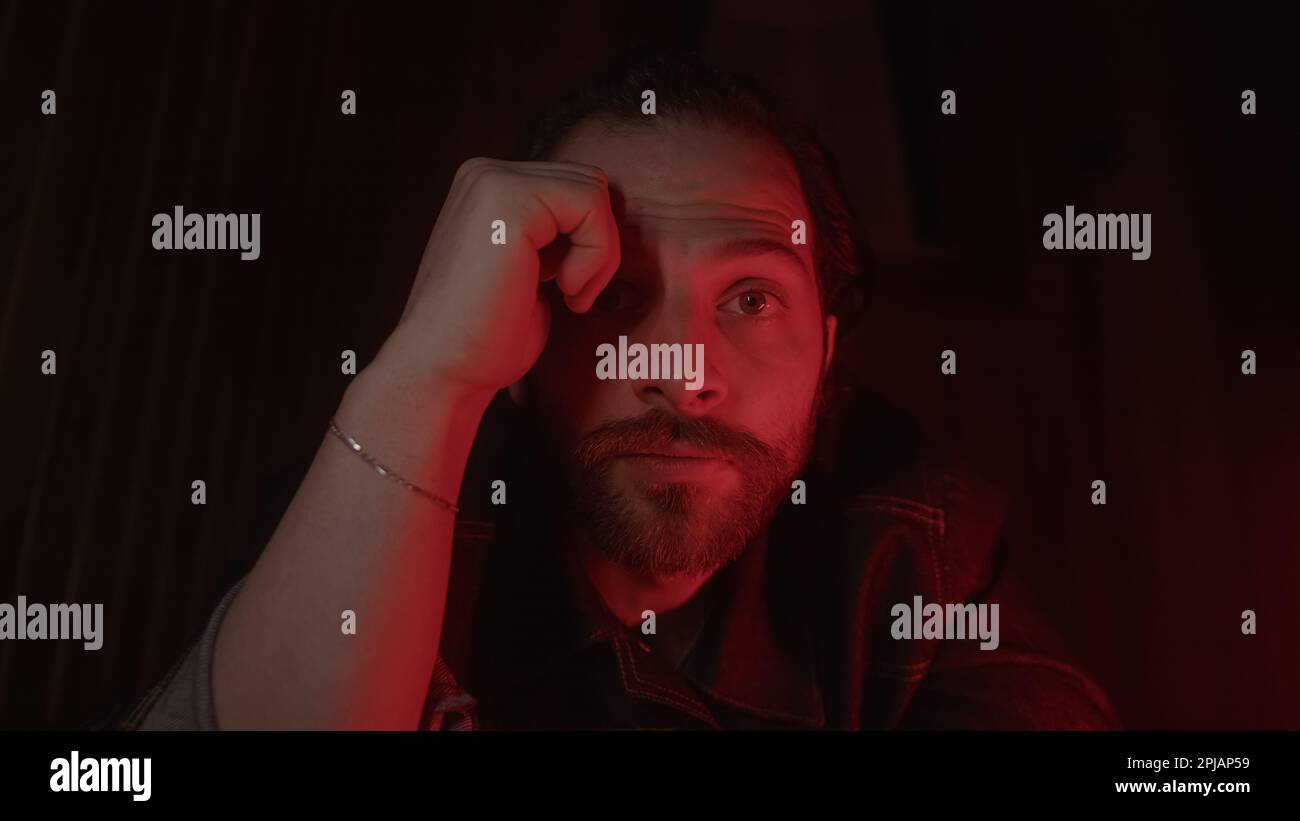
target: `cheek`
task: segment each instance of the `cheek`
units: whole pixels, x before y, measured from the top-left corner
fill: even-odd
[[[762,374],[733,378],[733,385],[742,380],[746,383],[732,392],[733,418],[752,429],[769,442],[791,434],[795,427],[805,422],[813,407],[816,379],[804,367],[785,369],[765,369]]]
[[[821,324],[802,317],[799,321],[784,321],[769,326],[740,324],[731,328],[724,328],[725,348],[727,359],[726,367],[732,372],[733,380],[750,401],[758,401],[752,392],[756,390],[782,404],[795,407],[810,401],[819,379],[823,358],[823,342]]]

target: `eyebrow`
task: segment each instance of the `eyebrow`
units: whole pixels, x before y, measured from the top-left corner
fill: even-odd
[[[761,237],[731,239],[716,246],[708,252],[707,259],[714,262],[730,259],[762,256],[772,254],[780,254],[795,264],[806,273],[810,273],[804,259],[786,243]]]

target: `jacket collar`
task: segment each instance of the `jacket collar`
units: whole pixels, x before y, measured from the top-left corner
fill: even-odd
[[[536,532],[531,544],[515,544],[498,555],[507,577],[489,602],[485,614],[494,625],[509,626],[509,640],[491,627],[493,655],[502,662],[512,659],[508,667],[491,664],[494,679],[510,674],[509,688],[525,683],[522,679],[546,669],[556,659],[605,642],[644,645],[708,699],[760,719],[816,729],[825,725],[823,702],[816,675],[811,629],[806,609],[790,606],[801,597],[788,583],[790,575],[772,555],[766,533],[752,542],[735,562],[717,572],[685,605],[656,615],[656,633],[645,637],[637,627],[622,626],[574,563],[564,559],[560,543]],[[521,640],[517,626],[520,618],[548,625],[545,631],[530,631],[528,641]],[[502,654],[498,639],[505,639],[514,648]],[[505,619],[499,606],[512,611]],[[636,653],[627,657],[635,664]]]
[[[766,534],[748,547],[744,554],[722,572],[711,592],[713,597],[708,618],[679,671],[704,693],[730,707],[758,717],[816,729],[825,726],[824,706],[817,680],[809,613],[791,606],[798,598],[785,583]]]

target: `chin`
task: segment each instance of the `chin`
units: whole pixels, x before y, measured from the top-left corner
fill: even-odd
[[[699,489],[693,487],[689,490],[673,492],[668,500],[642,501],[634,520],[623,534],[629,538],[620,551],[624,563],[631,568],[661,576],[708,573],[727,563],[741,552],[747,540],[725,514],[716,498],[697,504],[692,503],[690,496],[700,495]],[[673,508],[666,511],[665,504]]]
[[[639,507],[651,518],[660,517],[668,519],[700,520],[707,519],[711,510],[717,506],[717,497],[710,489],[691,483],[654,483],[637,486],[631,493],[639,502]]]
[[[647,481],[639,477],[607,476],[604,483],[587,485],[577,509],[581,524],[609,559],[629,570],[652,577],[709,574],[730,562],[743,552],[761,516],[740,488],[722,488],[695,481]]]

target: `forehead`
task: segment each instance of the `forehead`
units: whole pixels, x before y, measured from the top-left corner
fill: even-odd
[[[789,243],[792,220],[810,222],[798,174],[786,151],[770,136],[743,133],[737,129],[660,116],[648,125],[618,123],[613,125],[590,118],[575,128],[552,153],[552,160],[579,162],[599,166],[608,175],[616,216],[625,232],[712,240],[761,237]],[[792,247],[802,257],[809,257],[808,245]]]

